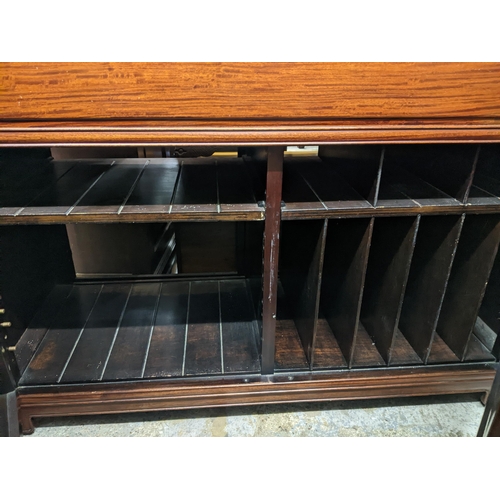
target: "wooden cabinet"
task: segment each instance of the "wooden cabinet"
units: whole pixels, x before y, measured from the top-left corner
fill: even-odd
[[[500,352],[499,327],[500,157],[500,65],[491,64],[160,64],[66,64],[44,65],[1,65],[0,122],[0,236],[3,331],[2,391],[15,393],[23,432],[33,432],[32,417],[251,404],[461,393],[490,393]],[[102,263],[91,277],[75,272],[75,239],[70,247],[67,230],[111,227],[125,235],[139,224],[148,225],[159,240],[149,244],[144,268],[137,265],[141,231],[123,240],[117,253],[120,271],[99,261],[99,241],[88,242],[85,257]],[[240,157],[97,159],[79,158],[78,147],[124,145],[141,147],[190,145],[239,146]],[[76,160],[52,160],[44,146],[72,146]],[[286,145],[319,145],[318,154],[290,156]],[[495,416],[497,393],[489,399],[486,418]],[[165,257],[150,258],[160,248]]]

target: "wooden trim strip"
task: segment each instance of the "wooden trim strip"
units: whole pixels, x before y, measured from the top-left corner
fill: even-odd
[[[177,383],[173,381],[149,383],[141,382],[71,387],[19,388],[17,392],[20,421],[25,434],[33,431],[32,417],[39,417],[101,414],[226,406],[247,405],[292,402],[332,401],[463,393],[489,392],[495,375],[495,368],[462,366],[450,368],[421,369],[411,368],[388,370],[370,370],[354,372],[338,372],[327,376],[323,375],[253,377],[222,381],[198,381]]]
[[[215,145],[260,145],[264,146],[279,145],[361,144],[377,143],[381,144],[428,143],[500,142],[500,126],[482,127],[418,128],[395,128],[391,126],[376,128],[354,128],[350,129],[331,127],[310,128],[306,127],[292,127],[284,129],[270,124],[261,130],[238,128],[222,129],[217,127],[177,130],[166,127],[162,129],[144,130],[139,128],[107,129],[104,127],[87,130],[78,128],[58,129],[50,127],[30,128],[12,128],[0,127],[0,146],[20,147],[25,146],[49,147],[54,146],[139,146],[143,145],[156,146],[174,145],[191,146],[210,144]]]

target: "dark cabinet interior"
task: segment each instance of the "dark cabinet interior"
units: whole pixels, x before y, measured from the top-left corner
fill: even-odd
[[[320,146],[318,155],[284,156],[278,217],[279,260],[274,262],[264,250],[270,222],[265,217],[276,187],[268,182],[266,160],[250,156],[193,158],[74,159],[56,160],[19,153],[3,158],[0,169],[0,226],[2,334],[4,339],[2,387],[36,395],[76,390],[88,391],[114,383],[168,381],[172,384],[213,382],[250,386],[270,374],[262,368],[266,350],[272,349],[274,376],[325,377],[373,370],[381,376],[406,367],[428,370],[449,367],[467,370],[495,363],[500,353],[500,258],[496,257],[500,238],[500,148],[496,145],[449,144],[400,146]],[[271,283],[278,291],[271,332],[267,326],[263,305],[270,291],[264,278],[266,265],[271,269]],[[115,411],[129,411],[122,405]]]

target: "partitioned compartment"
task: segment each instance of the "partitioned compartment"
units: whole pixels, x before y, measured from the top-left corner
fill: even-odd
[[[310,221],[283,221],[281,228],[279,281],[276,332],[276,345],[275,364],[277,370],[299,370],[309,368],[313,358],[318,313],[322,263],[323,257],[327,222],[323,220],[314,220]]]
[[[479,150],[478,145],[465,145],[423,145],[387,146],[385,151],[379,200],[379,206],[393,204],[392,194],[385,194],[386,189],[402,194],[407,200],[402,197],[397,203],[401,206],[410,207],[414,204],[418,207],[433,206],[448,207],[464,204],[467,200],[478,158]]]
[[[364,147],[360,149],[321,147],[322,160],[316,157],[290,158],[285,159],[283,175],[283,219],[317,217],[327,217],[331,212],[355,213],[372,209],[376,201],[380,168],[381,148]]]
[[[129,252],[133,254],[128,271],[114,278],[105,266],[101,275],[78,279],[73,275],[64,285],[58,280],[17,344],[15,353],[22,371],[20,385],[59,384],[191,376],[260,373],[260,329],[262,245],[263,225],[258,222],[199,222],[192,227],[188,222],[182,229],[175,250],[179,255],[189,256],[183,245],[195,246],[199,255],[203,253],[208,240],[223,240],[227,248],[225,255],[231,254],[231,268],[221,266],[221,259],[216,250],[207,253],[197,269],[195,261],[184,270],[180,265],[176,273],[142,273],[134,264],[140,257],[135,246],[122,245],[118,256],[123,267],[127,262]],[[25,226],[33,231],[51,232],[56,226]],[[33,267],[46,265],[31,254]],[[199,228],[206,225],[208,229],[196,243]],[[221,226],[226,228],[223,237],[218,230]],[[235,234],[231,241],[227,237],[228,232]],[[150,256],[146,250],[142,257],[147,260]],[[4,255],[4,262],[8,262],[11,255]],[[17,230],[20,225],[8,229]],[[127,223],[122,228],[126,232]]]
[[[367,217],[380,215],[447,214],[475,213],[474,207],[481,207],[482,211],[494,211],[500,204],[500,185],[498,170],[500,151],[498,145],[449,144],[445,145],[378,145],[320,146],[317,157],[301,157],[285,159],[283,177],[283,206],[282,215],[284,219],[297,219],[343,216]]]
[[[473,333],[482,344],[494,355],[497,360],[500,358],[500,256],[497,252],[497,256],[488,282],[483,300],[474,326]]]
[[[480,147],[477,164],[473,179],[472,185],[467,202],[472,206],[480,206],[489,205],[498,207],[500,204],[500,146],[497,144],[487,144]]]
[[[255,317],[245,280],[192,280],[187,281],[167,280],[77,284],[65,289],[69,294],[57,297],[51,296],[43,307],[54,312],[50,318],[36,317],[21,340],[20,349],[41,330],[45,330],[35,353],[29,361],[20,381],[21,385],[30,385],[206,375],[230,373],[255,373],[260,371],[260,367]]]
[[[333,146],[320,146],[318,155],[357,192],[372,205],[376,205],[378,196],[379,185],[381,170],[384,154],[384,149],[380,146],[365,145],[361,146],[344,146],[337,145]]]
[[[0,178],[2,205],[0,209],[0,222],[4,224],[32,223],[121,222],[129,221],[142,222],[181,220],[263,220],[264,208],[257,203],[262,199],[257,181],[262,175],[251,162],[245,162],[241,159],[130,159],[41,161],[37,164],[31,162],[27,165],[13,161],[1,167]]]
[[[497,255],[474,328],[473,333],[482,344],[498,359],[500,358],[500,257]],[[468,200],[471,205],[500,205],[500,146],[495,144],[482,145],[470,195]]]
[[[361,319],[358,329],[352,360],[352,367],[381,366],[390,362],[391,354],[393,350],[411,351],[409,344],[405,343],[397,328],[414,248],[420,217],[400,217],[375,219],[361,308]]]
[[[391,365],[419,364],[427,361],[441,307],[465,216],[450,216],[422,216],[420,222],[407,285],[397,334],[401,344],[401,348],[394,344],[390,360]],[[412,349],[404,348],[402,341],[408,341]]]
[[[351,364],[359,328],[359,317],[368,257],[374,223],[374,219],[330,219],[328,223],[322,278],[320,310],[317,329],[314,356],[312,365],[314,369],[327,369],[344,368]]]
[[[500,217],[496,215],[467,215],[464,222],[436,330],[434,340],[428,362],[435,363],[485,360],[490,361],[494,359],[488,350],[474,334],[473,331],[489,277],[497,252],[500,239]]]

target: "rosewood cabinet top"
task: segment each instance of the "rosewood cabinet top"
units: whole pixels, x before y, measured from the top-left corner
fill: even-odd
[[[0,145],[59,144],[217,144],[315,144],[350,141],[371,142],[500,141],[500,64],[494,63],[29,63],[0,63]]]

